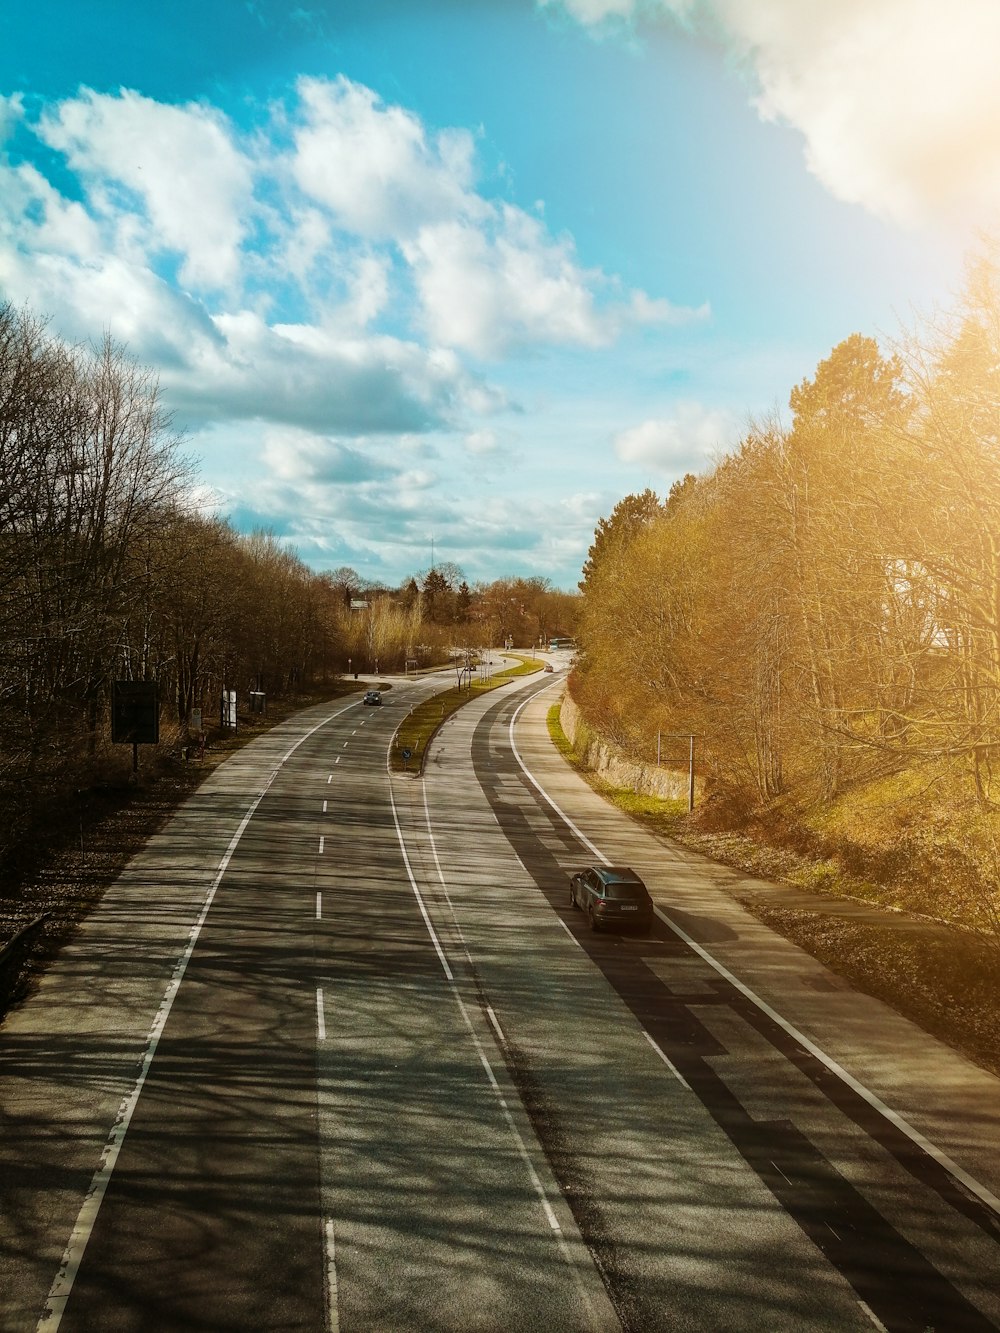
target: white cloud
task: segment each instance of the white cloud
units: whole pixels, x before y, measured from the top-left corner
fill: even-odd
[[[406,435],[345,440],[309,432],[253,425],[248,428],[242,448],[261,463],[250,481],[241,468],[230,485],[219,488],[227,508],[245,527],[262,520],[314,564],[349,564],[371,577],[392,569],[391,582],[403,572],[427,566],[430,532],[435,535],[439,559],[448,551],[457,552],[469,579],[496,577],[497,571],[534,573],[579,564],[591,540],[600,507],[595,496],[561,498],[521,488],[514,494],[492,493],[471,503],[466,481],[457,487],[448,448],[466,443],[441,437],[430,459],[428,440]],[[606,513],[616,500],[604,496]]]
[[[403,244],[403,252],[412,269],[430,335],[445,345],[460,348],[482,357],[497,357],[516,347],[533,344],[601,346],[610,343],[626,325],[681,319],[692,314],[635,292],[627,300],[598,305],[597,293],[612,286],[600,271],[581,268],[570,238],[553,238],[538,219],[511,205],[499,205],[477,224],[454,220],[423,227],[413,241]]]
[[[792,0],[719,1],[719,11],[733,39],[752,62],[760,84],[759,109],[765,117],[786,121],[805,133],[809,166],[833,193],[896,222],[911,224],[935,217],[971,218],[1000,207],[1000,85],[995,58],[1000,48],[1000,6],[993,0],[966,0],[958,7],[942,6],[938,0],[856,0],[802,8]]]
[[[473,191],[474,141],[465,130],[446,130],[430,136],[418,118],[400,106],[385,106],[372,90],[341,77],[332,82],[304,77],[297,86],[306,118],[294,133],[294,152],[290,165],[298,185],[310,197],[330,209],[340,226],[361,236],[379,239],[406,238],[425,223],[477,212],[482,205]]]
[[[586,274],[575,265],[569,242],[553,242],[536,220],[506,205],[498,215],[499,227],[493,237],[480,227],[452,220],[423,228],[415,240],[404,246],[404,254],[412,266],[430,335],[444,344],[469,350],[480,356],[497,355],[512,345],[527,342],[579,342],[595,346],[605,339]]]
[[[691,7],[692,0],[536,0],[541,9],[561,9],[581,23],[589,27],[601,29],[620,23],[631,25],[637,17],[646,12],[654,13],[662,9],[670,9],[682,13]]]
[[[409,322],[435,345],[482,357],[500,357],[522,348],[559,345],[606,346],[626,328],[705,313],[680,310],[643,292],[624,292],[601,272],[578,262],[572,238],[551,236],[542,218],[474,191],[474,138],[463,129],[432,133],[413,114],[344,79],[301,79],[293,110],[276,105],[250,150],[220,113],[203,105],[165,106],[126,89],[115,97],[85,89],[29,122],[20,99],[7,99],[0,108],[4,123],[20,122],[62,155],[77,177],[82,198],[71,200],[62,194],[34,166],[0,161],[0,273],[30,299],[44,298],[47,313],[69,315],[74,334],[89,310],[90,332],[107,327],[140,355],[171,345],[171,354],[195,369],[192,383],[171,376],[180,402],[207,404],[210,391],[197,365],[220,355],[219,410],[233,410],[237,381],[243,395],[260,406],[253,374],[238,372],[248,349],[216,346],[247,325],[237,315],[252,304],[262,317],[273,308],[310,312],[303,327],[338,331],[342,350],[331,355],[342,366],[359,363],[356,354],[342,346],[390,319],[394,330]],[[163,304],[185,309],[170,332],[151,330],[144,317]],[[465,376],[470,410],[493,411],[497,395]],[[179,258],[180,286],[170,293],[160,275],[164,259]],[[462,377],[425,351],[425,371],[440,381]],[[270,346],[282,362],[286,342],[294,337],[274,326]],[[366,355],[371,365],[387,357],[377,333]],[[274,394],[275,411],[294,410],[291,391]],[[383,416],[401,427],[398,391]],[[388,368],[400,369],[401,341],[388,350]],[[376,412],[369,408],[357,428],[371,430]],[[293,149],[276,146],[290,128]],[[345,381],[335,373],[331,396]]]
[[[114,97],[84,89],[78,97],[58,103],[44,114],[36,132],[52,148],[64,154],[70,167],[88,184],[91,208],[117,225],[118,248],[134,256],[136,245],[150,253],[165,251],[182,255],[181,281],[199,290],[223,290],[234,282],[240,266],[240,250],[252,201],[253,165],[235,143],[226,119],[216,109],[195,104],[181,107],[162,104],[126,89]]]
[[[288,427],[265,430],[262,447],[262,461],[272,476],[282,482],[348,487],[397,476],[401,469],[380,459],[376,450],[364,447],[364,442],[351,442]]]
[[[499,437],[495,431],[483,429],[469,433],[464,440],[465,447],[470,454],[477,457],[484,457],[495,454],[499,447]]]
[[[714,34],[748,68],[758,88],[755,104],[763,118],[790,124],[804,134],[807,165],[831,193],[895,223],[913,225],[936,221],[989,222],[1000,209],[1000,80],[997,76],[997,53],[1000,49],[1000,5],[994,0],[965,0],[951,7],[936,0],[734,0],[538,0],[543,6],[558,5],[587,26],[598,27],[615,18],[632,22],[642,14],[670,15]]]
[[[25,163],[15,167],[0,164],[0,192],[4,200],[4,208],[0,212],[0,239],[12,247],[18,245],[25,232],[31,232],[33,250],[74,256],[81,260],[95,259],[102,252],[101,232],[80,203],[66,199],[48,182],[34,166]]]
[[[669,304],[638,292],[601,307],[597,294],[610,284],[600,272],[580,266],[569,238],[553,238],[540,220],[509,204],[490,202],[474,191],[474,139],[467,131],[450,129],[432,135],[418,118],[404,108],[383,104],[373,91],[342,77],[333,82],[305,78],[298,83],[303,121],[293,132],[294,150],[285,166],[314,205],[328,209],[335,226],[374,243],[395,245],[412,272],[424,326],[432,340],[482,356],[499,356],[513,348],[534,344],[606,345],[627,325],[674,319],[677,313]],[[300,248],[302,254],[317,253],[321,224],[312,216]],[[387,288],[365,288],[380,309],[387,299]]]
[[[4,142],[14,130],[15,125],[23,119],[24,113],[23,95],[16,93],[8,96],[0,95],[0,143]]]
[[[647,420],[618,434],[613,442],[616,455],[623,462],[647,467],[671,476],[687,468],[701,468],[708,459],[732,446],[738,433],[737,425],[729,413],[692,402],[681,402],[671,416]]]
[[[0,272],[10,292],[40,303],[75,334],[108,328],[136,353],[171,362],[166,378],[180,406],[216,414],[243,409],[312,426],[329,410],[343,431],[350,411],[359,410],[356,430],[413,428],[445,419],[449,403],[480,412],[496,410],[498,394],[459,369],[455,352],[495,358],[531,346],[605,346],[630,327],[692,316],[642,292],[626,292],[599,270],[581,265],[571,238],[551,236],[541,217],[479,195],[474,188],[474,136],[460,129],[431,133],[411,111],[382,103],[372,90],[342,79],[300,79],[296,105],[272,107],[270,119],[253,139],[242,139],[221,113],[205,105],[168,106],[127,90],[113,97],[85,89],[30,120],[16,97],[0,104],[2,124],[19,124],[63,157],[78,181],[80,200],[67,198],[31,164],[0,163]],[[430,341],[426,349],[378,333],[380,320],[396,331],[408,325]],[[295,367],[287,354],[295,342],[318,360]],[[325,393],[312,379],[321,360],[332,368]],[[180,289],[160,276],[178,259]],[[313,345],[321,331],[339,342],[320,351]],[[277,312],[294,311],[298,325],[278,325]],[[252,307],[261,325],[252,332],[245,311]],[[159,310],[174,316],[156,327]],[[384,396],[371,402],[361,388]],[[278,146],[290,134],[292,149]]]
[[[212,318],[216,340],[203,340],[192,347],[185,368],[163,373],[164,387],[176,407],[201,419],[250,418],[297,425],[318,431],[357,435],[372,432],[421,431],[456,418],[466,410],[468,396],[500,406],[504,400],[468,374],[453,354],[384,335],[347,338],[333,329],[305,324],[268,324],[259,314],[245,310]]]
[[[4,226],[0,220],[0,291],[15,304],[26,304],[52,320],[54,328],[64,336],[81,341],[95,340],[106,330],[135,357],[165,372],[188,364],[192,348],[218,337],[202,307],[143,267],[111,254],[85,255],[3,244]],[[38,230],[41,236],[52,230],[46,223]],[[87,236],[85,227],[81,227],[79,237]]]
[[[385,256],[368,255],[360,256],[349,275],[347,308],[355,322],[360,326],[367,326],[388,307],[390,295],[390,262]]]

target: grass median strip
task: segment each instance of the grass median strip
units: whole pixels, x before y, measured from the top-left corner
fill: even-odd
[[[470,685],[456,686],[433,696],[414,708],[402,723],[397,731],[391,753],[391,767],[394,772],[421,772],[427,748],[432,737],[448,717],[473,699],[509,683],[512,679],[540,672],[544,666],[541,660],[522,656],[516,666],[497,672],[488,679],[472,681]]]

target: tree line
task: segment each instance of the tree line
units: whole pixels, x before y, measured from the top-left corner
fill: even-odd
[[[790,395],[791,418],[752,422],[738,448],[702,475],[683,477],[662,501],[652,490],[624,498],[599,525],[583,573],[579,661],[572,687],[587,720],[626,751],[649,762],[660,738],[694,733],[704,768],[716,793],[749,810],[779,803],[828,804],[853,787],[906,770],[940,773],[981,808],[995,801],[1000,740],[1000,269],[995,251],[987,250],[970,263],[965,290],[953,310],[921,324],[886,355],[874,339],[856,333],[837,346]]]
[[[43,320],[9,305],[0,305],[0,787],[0,862],[23,816],[50,797],[87,783],[112,761],[109,735],[111,682],[124,679],[158,682],[165,747],[180,744],[198,716],[216,717],[222,689],[284,699],[327,688],[346,670],[402,670],[408,661],[443,661],[455,639],[499,646],[510,633],[520,644],[565,628],[579,598],[554,591],[547,579],[505,579],[469,587],[457,566],[436,566],[393,588],[365,582],[351,569],[316,573],[270,532],[238,533],[226,519],[202,513],[194,501],[196,475],[159,395],[156,378],[109,338],[96,346],[70,346],[49,332]]]

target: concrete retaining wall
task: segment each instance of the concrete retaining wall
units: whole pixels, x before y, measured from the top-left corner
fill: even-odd
[[[587,766],[612,785],[665,799],[688,799],[688,769],[659,767],[654,764],[642,764],[626,758],[611,745],[593,733],[586,724],[576,704],[566,692],[563,697],[560,710],[560,722],[564,733]],[[702,794],[702,784],[696,775],[696,803]]]

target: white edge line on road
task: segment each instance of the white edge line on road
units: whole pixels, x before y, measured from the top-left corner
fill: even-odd
[[[658,907],[654,907],[657,916],[679,937],[719,974],[858,1095],[879,1114],[909,1139],[992,1211],[1000,1217],[1000,1199],[933,1144],[903,1117],[892,1109],[743,983]],[[518,751],[514,738],[514,726],[521,712],[537,695],[520,704],[512,716],[509,726],[509,740],[512,751],[526,777],[555,812],[587,848],[604,864],[612,863],[562,810],[531,772]]]
[[[454,982],[454,976],[437,934],[432,924],[414,875],[406,849],[392,788],[392,777],[388,762],[391,749],[387,755],[387,772],[389,776],[389,790],[391,810],[399,844],[410,885],[444,971],[449,982]]]
[[[454,983],[453,993],[487,1076],[497,1098],[504,1118],[518,1145],[519,1154],[526,1166],[533,1186],[540,1201],[550,1227],[561,1243],[565,1259],[572,1267],[572,1260],[566,1248],[561,1226],[549,1200],[543,1184],[535,1168],[523,1137],[515,1122],[507,1101],[500,1087],[494,1071],[473,1024],[465,1004]],[[507,1044],[490,1010],[491,1017],[502,1042]]]
[[[492,1006],[488,1004],[485,1006],[489,1020],[495,1031],[502,1048],[506,1049],[508,1044],[506,1039]]]
[[[422,784],[423,805],[425,820],[435,866],[440,884],[456,931],[463,950],[471,967],[471,955],[451,899],[437,849],[437,844],[433,832],[428,804],[427,785],[425,780]]]
[[[647,1030],[641,1029],[645,1038],[659,1057],[679,1082],[689,1091],[691,1091],[690,1085],[671,1060],[670,1060]]]
[[[561,917],[556,917],[559,923],[577,948],[584,952],[583,947],[565,922]]]
[[[174,1001],[219,886],[232,857],[253,815],[283,766],[295,751],[317,731],[347,709],[342,709],[320,721],[290,747],[269,774],[263,786],[248,808],[222,857],[199,914],[190,932],[187,944],[176,964],[149,1032],[138,1076],[132,1090],[123,1100],[97,1169],[90,1183],[36,1328],[38,1333],[55,1333],[60,1324],[102,1204]]]
[[[858,1299],[858,1305],[874,1326],[881,1333],[889,1333],[886,1327],[871,1309],[864,1301]]]
[[[327,1321],[328,1333],[339,1333],[339,1299],[336,1262],[334,1223],[332,1218],[327,1218],[325,1225],[325,1233],[327,1269]]]

